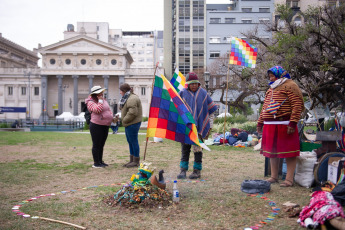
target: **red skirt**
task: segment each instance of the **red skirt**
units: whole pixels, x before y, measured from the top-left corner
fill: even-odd
[[[265,124],[263,128],[262,140],[261,145],[261,152],[265,157],[272,158],[284,158],[295,157],[300,155],[300,147],[299,136],[296,124],[295,128],[295,132],[291,134],[287,134],[287,125],[279,124]]]

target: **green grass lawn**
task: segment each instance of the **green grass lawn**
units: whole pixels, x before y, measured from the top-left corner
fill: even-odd
[[[128,161],[129,153],[127,141],[124,134],[109,135],[104,150],[104,160],[110,166],[102,169],[91,168],[92,163],[91,148],[92,144],[90,136],[87,132],[81,133],[35,132],[0,132],[0,229],[74,229],[67,225],[18,216],[12,211],[12,207],[24,201],[37,196],[55,193],[55,196],[43,197],[28,203],[23,204],[19,211],[35,216],[50,218],[83,226],[90,229],[241,229],[254,225],[267,218],[272,210],[267,200],[248,196],[240,190],[241,184],[245,179],[264,179],[264,157],[250,148],[239,148],[224,146],[210,146],[211,152],[205,151],[203,159],[202,182],[193,182],[187,180],[178,182],[181,195],[181,202],[177,205],[172,205],[167,208],[139,209],[129,209],[108,206],[102,200],[106,197],[114,195],[121,187],[118,183],[129,182],[132,175],[137,173],[137,168],[123,168],[122,164]],[[263,229],[302,229],[296,222],[297,218],[288,218],[282,204],[288,201],[296,203],[302,206],[309,204],[310,189],[296,186],[289,188],[280,188],[278,184],[273,184],[270,193],[265,195],[281,209],[278,216]],[[163,143],[148,143],[145,155],[146,161],[151,162],[156,169],[155,176],[159,170],[164,169],[168,192],[172,192],[172,182],[179,172],[180,150],[180,143],[164,139]],[[139,135],[141,154],[143,160],[146,143],[145,135]],[[189,164],[192,168],[193,154]],[[120,133],[124,132],[124,128],[120,127]]]

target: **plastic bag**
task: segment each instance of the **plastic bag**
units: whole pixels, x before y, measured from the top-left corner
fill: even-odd
[[[260,193],[266,193],[270,191],[271,187],[271,183],[267,181],[263,180],[244,180],[241,185],[241,191],[247,193],[251,194]]]
[[[300,152],[300,156],[297,157],[297,161],[295,173],[295,177],[294,178],[296,183],[303,187],[305,187],[310,188],[314,181],[314,166],[317,161],[317,155],[314,150],[310,152]]]

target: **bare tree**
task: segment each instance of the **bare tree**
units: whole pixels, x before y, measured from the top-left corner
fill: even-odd
[[[305,12],[299,12],[299,14],[304,20],[304,24],[297,24],[293,19],[296,13],[284,5],[278,5],[276,13],[281,18],[267,29],[273,32],[273,39],[269,42],[264,41],[257,35],[257,31],[252,31],[244,35],[261,45],[260,54],[259,64],[253,73],[258,78],[264,72],[268,70],[267,66],[281,65],[288,71],[292,77],[299,85],[306,97],[312,101],[311,109],[319,104],[328,105],[330,109],[342,105],[344,110],[345,100],[345,15],[345,9],[344,5],[337,7],[326,5],[319,7],[311,7]]]

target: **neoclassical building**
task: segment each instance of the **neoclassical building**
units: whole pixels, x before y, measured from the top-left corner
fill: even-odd
[[[108,89],[106,93],[106,97],[111,104],[120,99],[119,86],[125,82],[125,77],[128,76],[128,69],[133,60],[127,49],[114,46],[96,39],[90,37],[83,34],[69,38],[54,44],[39,48],[38,51],[42,56],[41,82],[42,92],[42,104],[46,106],[46,110],[48,117],[59,115],[63,112],[70,112],[77,116],[82,110],[84,106],[84,101],[90,93],[91,88],[95,85],[99,85]]]
[[[37,64],[39,59],[37,55],[37,51],[31,51],[7,39],[0,34],[0,107],[13,108],[25,108],[27,112],[8,112],[0,113],[0,119],[29,119],[34,117],[38,118],[41,113],[41,96],[40,87],[41,83],[40,78],[40,69]]]
[[[143,116],[149,117],[149,106],[152,88],[152,83],[154,71],[153,59],[143,59],[151,63],[143,66],[133,63],[133,61],[140,62],[137,58],[133,58],[132,53],[136,56],[139,51],[135,50],[129,50],[128,46],[141,42],[140,52],[154,56],[153,52],[148,52],[148,48],[154,50],[152,46],[154,40],[154,36],[148,36],[152,39],[148,42],[143,39],[137,38],[137,33],[132,37],[133,42],[125,40],[124,32],[120,31],[114,34],[114,30],[109,30],[108,23],[88,22],[78,22],[78,30],[74,32],[74,26],[69,24],[64,34],[64,40],[44,47],[39,47],[38,51],[42,56],[41,80],[42,96],[42,104],[44,108],[44,116],[53,117],[59,115],[63,112],[71,112],[74,116],[83,111],[85,98],[89,95],[92,86],[97,85],[107,88],[106,95],[108,102],[114,110],[117,110],[118,103],[121,98],[119,87],[122,83],[128,83],[140,98],[143,106]]]

